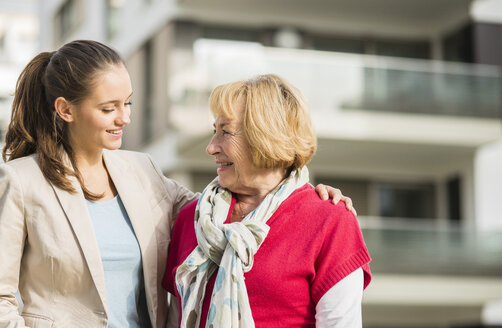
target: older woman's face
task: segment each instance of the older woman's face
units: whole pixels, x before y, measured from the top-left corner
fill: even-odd
[[[214,125],[214,134],[209,144],[206,149],[207,153],[214,156],[217,165],[219,166],[217,170],[220,185],[234,192],[240,193],[244,191],[248,188],[254,188],[256,183],[256,176],[262,171],[254,167],[251,155],[250,147],[244,132],[243,123],[243,118],[245,102],[241,99],[235,102],[235,119],[230,119],[223,116],[217,116]]]

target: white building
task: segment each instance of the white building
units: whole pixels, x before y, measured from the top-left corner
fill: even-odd
[[[209,115],[207,101],[210,91],[218,84],[266,72],[278,73],[301,89],[309,101],[319,140],[319,151],[309,167],[314,181],[335,185],[354,199],[373,260],[374,281],[366,293],[364,307],[365,327],[450,327],[481,323],[483,310],[502,299],[502,148],[502,41],[502,2],[495,0],[366,0],[312,1],[158,0],[46,0],[41,7],[41,41],[43,50],[56,48],[68,40],[82,38],[103,41],[119,50],[126,59],[134,87],[133,121],[125,135],[125,147],[150,152],[166,173],[200,191],[215,174],[214,163],[204,150],[211,134],[212,119]],[[495,323],[497,310],[484,310],[484,323]]]
[[[3,143],[3,135],[10,118],[10,109],[12,102],[17,78],[24,67],[37,51],[39,46],[38,37],[39,26],[38,17],[38,7],[36,2],[32,0],[23,0],[19,1],[9,0],[0,0],[0,135]]]

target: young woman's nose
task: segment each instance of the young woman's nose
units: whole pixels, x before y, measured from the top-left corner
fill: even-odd
[[[117,123],[121,125],[126,125],[130,123],[131,122],[130,118],[130,114],[131,112],[129,107],[123,107],[122,109],[118,111]]]

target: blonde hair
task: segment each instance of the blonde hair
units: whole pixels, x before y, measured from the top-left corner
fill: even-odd
[[[308,110],[303,96],[299,90],[277,75],[269,74],[258,76],[249,80],[233,82],[216,87],[210,95],[210,109],[214,116],[220,115],[231,119],[235,118],[235,107],[238,99],[244,99],[245,107],[243,122],[245,134],[250,145],[254,166],[261,168],[300,168],[307,164],[316,152],[317,142]]]

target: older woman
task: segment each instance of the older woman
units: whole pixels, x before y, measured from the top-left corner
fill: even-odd
[[[208,185],[197,202],[192,202],[182,209],[175,224],[163,287],[179,298],[180,327],[361,327],[361,292],[370,283],[369,257],[355,216],[341,204],[334,206],[319,198],[309,183],[309,175],[306,166],[316,151],[316,138],[304,100],[299,91],[278,76],[265,74],[250,80],[231,83],[217,87],[210,97],[211,110],[215,118],[213,137],[206,151],[216,159],[218,177]]]

